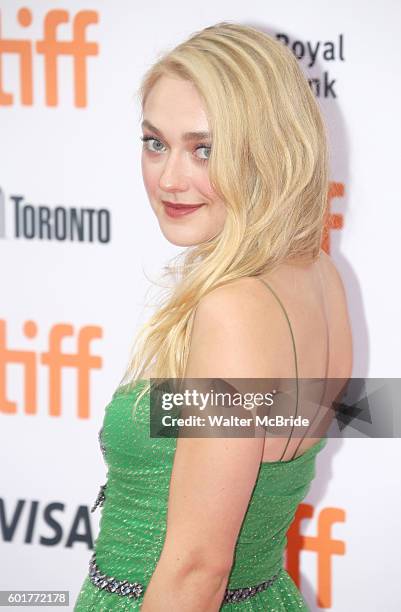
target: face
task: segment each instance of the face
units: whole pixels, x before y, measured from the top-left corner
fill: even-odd
[[[144,183],[151,206],[158,220],[162,232],[168,241],[179,246],[192,246],[208,240],[222,231],[226,216],[226,207],[213,190],[208,177],[208,159],[212,145],[206,113],[201,99],[192,83],[178,78],[163,76],[155,83],[148,95],[143,111],[143,133],[142,170]],[[201,205],[196,208],[184,208],[184,205]]]

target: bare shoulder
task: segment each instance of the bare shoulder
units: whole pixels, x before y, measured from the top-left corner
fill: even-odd
[[[261,324],[266,323],[268,317],[273,316],[277,311],[274,299],[264,299],[269,296],[262,284],[257,278],[251,277],[243,277],[213,289],[199,301],[197,312],[197,317],[209,321],[228,322],[228,316],[235,317],[236,324],[244,321],[247,325],[248,329],[255,327],[261,332]]]
[[[248,277],[239,279],[213,289],[199,301],[194,318],[188,362],[188,377],[207,377],[211,376],[228,377],[262,377],[275,375],[275,355],[282,340],[283,327],[284,323],[272,299],[270,304],[261,298],[265,290],[260,282],[253,278]]]
[[[213,302],[215,304],[229,300],[235,297],[241,298],[242,297],[246,298],[254,284],[254,279],[251,277],[243,277],[228,282],[223,285],[214,288],[205,295],[200,301],[200,303],[209,303]]]

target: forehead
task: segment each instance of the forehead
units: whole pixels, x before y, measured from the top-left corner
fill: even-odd
[[[193,83],[176,77],[161,76],[149,92],[143,110],[143,117],[154,125],[162,129],[172,129],[176,126],[183,131],[198,129],[206,130],[208,127],[208,122],[205,108],[202,100]]]

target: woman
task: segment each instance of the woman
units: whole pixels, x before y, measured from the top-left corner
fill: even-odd
[[[107,488],[102,488],[97,504],[104,503],[99,533],[89,570],[74,610],[141,610],[145,612],[212,612],[220,609],[274,611],[309,609],[283,565],[287,529],[314,476],[315,458],[326,442],[325,438],[293,435],[277,438],[265,436],[149,438],[149,377],[200,379],[297,379],[348,379],[352,368],[351,334],[343,285],[331,259],[321,249],[328,185],[327,156],[324,126],[314,97],[292,53],[272,38],[253,28],[225,22],[204,29],[160,59],[146,74],[141,87],[143,142],[142,169],[146,190],[163,234],[174,245],[188,247],[175,286],[141,331],[133,360],[106,410],[100,441],[109,468]],[[331,405],[336,393],[329,388],[320,404]],[[297,405],[302,406],[303,396],[297,392]]]

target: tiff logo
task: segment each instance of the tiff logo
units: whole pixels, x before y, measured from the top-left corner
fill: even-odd
[[[58,64],[57,60],[59,56],[71,56],[73,60],[74,81],[74,102],[76,107],[87,107],[87,56],[98,56],[98,43],[86,41],[86,30],[89,25],[98,23],[98,15],[97,11],[85,10],[79,11],[74,17],[72,25],[72,40],[58,40],[58,25],[70,22],[70,15],[67,10],[55,9],[47,12],[44,19],[42,39],[35,42],[27,38],[4,38],[2,30],[1,11],[0,15],[0,106],[11,106],[14,102],[14,95],[4,90],[3,84],[2,65],[3,57],[7,55],[14,55],[18,56],[19,70],[20,98],[22,105],[33,106],[33,52],[43,55],[44,69],[45,95],[45,102],[47,106],[58,106]],[[21,8],[17,13],[18,24],[23,28],[28,28],[32,23],[32,12],[27,8]]]
[[[6,379],[6,369],[8,364],[18,364],[22,366],[24,374],[22,381],[25,414],[37,414],[37,400],[38,360],[48,368],[48,395],[49,399],[48,412],[51,416],[62,416],[62,369],[67,368],[74,368],[77,373],[77,417],[87,419],[90,415],[90,370],[102,368],[102,358],[97,355],[92,355],[90,351],[90,343],[95,339],[102,338],[102,328],[97,326],[83,326],[78,332],[76,353],[65,353],[62,348],[62,342],[64,338],[74,336],[75,332],[73,326],[69,324],[56,324],[50,329],[47,352],[39,353],[34,350],[12,349],[7,346],[6,331],[6,321],[0,319],[0,413],[11,414],[17,414],[17,403],[7,398]],[[37,324],[33,321],[26,321],[23,326],[23,334],[28,339],[36,338],[38,331]]]
[[[337,182],[330,182],[329,186],[327,202],[327,208],[322,238],[322,249],[326,251],[329,255],[331,252],[331,247],[330,232],[333,230],[339,230],[343,229],[344,225],[343,215],[339,213],[335,213],[331,212],[331,204],[333,199],[337,198],[341,198],[344,196],[345,188],[343,183]]]
[[[317,521],[317,536],[302,536],[300,526],[302,520],[313,518],[314,510],[313,506],[309,504],[299,504],[293,523],[287,533],[288,538],[286,568],[296,584],[300,589],[300,551],[311,551],[317,555],[317,578],[316,601],[319,608],[330,608],[332,604],[332,555],[345,555],[345,543],[341,540],[333,539],[331,534],[332,526],[336,523],[345,521],[345,511],[339,508],[329,507],[323,508],[319,513]]]

